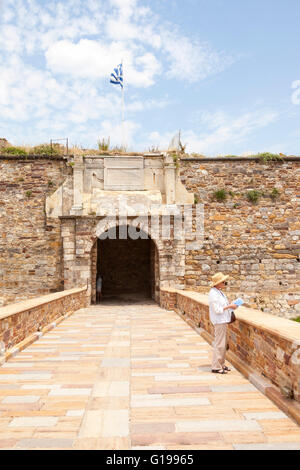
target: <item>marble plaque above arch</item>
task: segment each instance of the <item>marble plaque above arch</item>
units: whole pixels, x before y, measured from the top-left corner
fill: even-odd
[[[144,190],[144,161],[143,157],[110,157],[104,159],[104,190],[126,190]]]

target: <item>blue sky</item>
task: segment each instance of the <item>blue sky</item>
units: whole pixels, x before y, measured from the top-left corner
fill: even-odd
[[[123,59],[125,87],[127,148],[131,150],[147,150],[153,146],[164,150],[176,132],[181,129],[183,143],[187,143],[187,151],[209,155],[246,154],[267,151],[298,155],[300,147],[300,31],[299,27],[300,5],[298,0],[151,0],[67,0],[63,1],[13,0],[0,0],[0,135],[16,145],[34,144],[48,142],[52,138],[69,137],[71,144],[91,148],[96,147],[98,138],[110,138],[113,145],[121,144],[121,95],[120,88],[110,84],[109,79],[113,68]]]

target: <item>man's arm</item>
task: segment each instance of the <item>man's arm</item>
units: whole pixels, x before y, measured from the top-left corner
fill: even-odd
[[[216,313],[217,314],[221,314],[225,312],[223,311],[230,310],[235,310],[237,307],[237,305],[233,304],[229,304],[229,305],[224,307],[221,305],[220,304],[220,299],[219,295],[221,295],[222,294],[218,294],[217,291],[212,291],[214,292],[211,292],[209,300],[213,307]]]
[[[224,306],[224,311],[230,309],[234,310],[239,307],[235,304],[231,304],[229,305],[225,307]]]

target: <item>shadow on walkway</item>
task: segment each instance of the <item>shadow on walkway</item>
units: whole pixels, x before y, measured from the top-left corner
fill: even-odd
[[[105,306],[114,305],[133,305],[137,304],[148,305],[156,305],[156,302],[152,299],[148,297],[145,297],[145,295],[136,293],[132,293],[134,294],[123,294],[112,296],[104,296],[99,304],[93,304],[96,306],[101,306],[101,305]]]

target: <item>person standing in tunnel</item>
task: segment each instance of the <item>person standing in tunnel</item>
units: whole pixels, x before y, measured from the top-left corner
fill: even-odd
[[[100,274],[99,274],[97,278],[96,287],[96,299],[97,303],[100,303],[102,296],[102,278]]]

